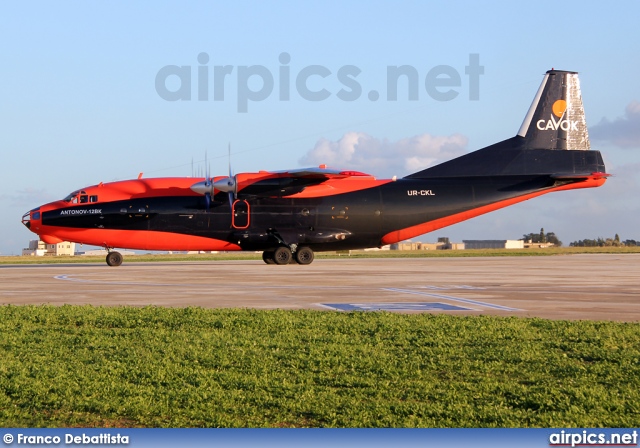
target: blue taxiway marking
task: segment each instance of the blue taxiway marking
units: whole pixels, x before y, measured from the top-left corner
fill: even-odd
[[[456,311],[466,311],[471,309],[438,302],[399,302],[395,303],[333,303],[335,304],[325,303],[321,305],[343,311],[431,311],[435,310]]]
[[[519,309],[502,306],[489,303],[445,295],[439,294],[430,293],[421,291],[409,290],[394,288],[383,288],[384,290],[409,294],[432,297],[437,298],[459,302],[467,304],[480,306],[489,308],[494,309],[508,311],[520,311]]]

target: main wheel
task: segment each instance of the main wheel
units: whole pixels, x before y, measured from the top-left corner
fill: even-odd
[[[264,251],[262,254],[262,258],[265,263],[268,264],[275,264],[274,256],[274,252],[272,251]]]
[[[298,264],[304,265],[308,265],[312,263],[314,259],[314,253],[312,249],[308,247],[301,247],[296,251],[295,255],[295,259]]]
[[[284,265],[288,264],[292,259],[292,252],[288,247],[284,246],[279,246],[273,253],[273,258],[276,264],[280,265]]]
[[[106,263],[110,266],[116,267],[121,265],[123,261],[123,257],[119,252],[113,251],[114,252],[109,252],[106,257]]]

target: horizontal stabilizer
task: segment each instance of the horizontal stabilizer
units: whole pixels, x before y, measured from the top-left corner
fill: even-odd
[[[599,179],[606,178],[612,175],[607,173],[601,172],[594,172],[592,173],[586,173],[578,174],[580,173],[570,174],[552,174],[551,177],[556,180],[580,180],[595,179]]]

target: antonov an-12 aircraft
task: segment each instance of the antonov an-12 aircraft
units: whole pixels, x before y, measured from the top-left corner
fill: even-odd
[[[67,241],[104,247],[108,250],[106,261],[109,266],[120,266],[124,257],[113,248],[178,251],[262,251],[265,263],[284,265],[294,261],[303,265],[312,263],[315,252],[379,247],[404,240],[551,192],[602,186],[608,177],[600,152],[591,150],[577,73],[552,69],[547,72],[516,136],[399,179],[380,179],[358,171],[330,169],[324,166],[273,172],[239,173],[235,175],[199,178],[183,177],[138,179],[97,184],[74,191],[63,199],[37,207],[24,215],[21,221],[47,244]]]

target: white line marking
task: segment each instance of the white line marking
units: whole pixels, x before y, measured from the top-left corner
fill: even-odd
[[[509,311],[521,311],[520,309],[512,308],[488,303],[444,295],[424,292],[419,291],[407,290],[395,288],[382,288],[389,291],[432,297],[451,300],[463,303],[477,305],[494,309]]]

